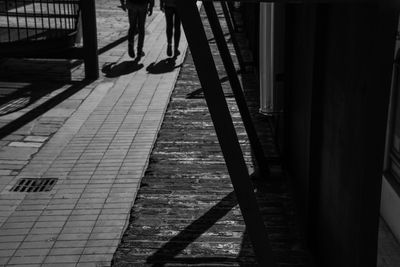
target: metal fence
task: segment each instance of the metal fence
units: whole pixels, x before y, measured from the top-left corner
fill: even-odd
[[[80,0],[0,0],[0,45],[4,44],[53,40],[67,37],[73,35],[77,32],[80,7]]]

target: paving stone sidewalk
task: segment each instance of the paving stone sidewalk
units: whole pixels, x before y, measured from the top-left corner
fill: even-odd
[[[113,258],[113,266],[256,266],[256,261],[214,130],[205,101],[200,95],[188,99],[187,94],[201,88],[190,53],[187,54],[174,90],[154,149],[150,158],[150,164],[141,183],[137,198],[131,212],[129,225]],[[240,75],[249,105],[265,150],[270,160],[276,162],[272,167],[275,174],[280,174],[281,178],[275,181],[258,180],[254,182],[261,210],[279,266],[309,266],[310,260],[308,254],[301,249],[302,238],[297,233],[295,224],[290,186],[277,160],[277,151],[274,143],[272,130],[266,118],[258,113],[258,82],[254,72]],[[253,166],[251,151],[237,107],[230,91],[225,72],[204,13],[202,13],[203,21],[224,89],[245,158],[251,174]],[[227,29],[224,19],[219,17],[225,33]],[[230,48],[234,56],[233,47],[230,43]]]
[[[0,153],[0,265],[33,266],[109,266],[114,252],[125,227],[138,185],[142,177],[176,79],[182,57],[178,57],[175,64],[168,63],[169,68],[154,72],[160,64],[164,66],[166,44],[164,15],[158,10],[147,20],[145,47],[146,55],[139,64],[134,63],[126,53],[127,43],[119,41],[127,34],[127,16],[110,1],[96,1],[97,8],[100,50],[107,45],[116,43],[100,55],[100,67],[104,72],[98,80],[89,82],[83,80],[83,65],[77,61],[56,60],[51,62],[44,60],[7,60],[1,62],[2,74],[7,73],[2,86],[8,90],[1,90],[7,100],[2,107]],[[57,184],[50,192],[26,193],[10,192],[11,187],[21,178],[58,178]],[[184,56],[186,42],[183,37],[181,43],[181,51]],[[26,72],[31,75],[21,75]]]

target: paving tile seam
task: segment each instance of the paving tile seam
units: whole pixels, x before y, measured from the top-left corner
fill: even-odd
[[[61,234],[61,231],[60,230],[56,238],[55,239],[56,241]],[[13,256],[12,258],[11,256],[10,261],[12,261]],[[93,231],[93,228],[90,230]],[[16,252],[19,250],[14,251]],[[78,202],[77,201],[77,203],[78,203]],[[75,205],[76,205],[76,204],[75,203]],[[67,219],[67,221],[68,221],[68,220]],[[63,228],[64,230],[64,227]],[[54,246],[54,245],[53,244],[53,246]]]
[[[81,254],[80,255],[76,262],[80,262],[83,256],[85,255]],[[100,208],[102,210],[106,201],[108,197],[106,197],[103,202],[102,204],[103,206],[98,208]],[[91,227],[90,230],[90,235],[94,234],[93,233],[94,227]],[[60,233],[56,239],[55,244],[56,244],[59,239],[58,237],[60,237],[61,233],[60,231]],[[118,127],[121,127],[122,123],[123,122],[120,122]],[[109,148],[111,146],[112,142],[112,140],[109,144]],[[96,219],[97,220],[99,219],[100,213],[99,214]],[[116,106],[118,104],[117,100],[114,106]],[[120,97],[120,99],[123,95],[123,92]],[[100,128],[97,130],[99,131],[102,129]],[[91,176],[90,180],[94,177],[92,176]],[[126,88],[122,91],[125,92]],[[120,238],[120,236],[119,236],[116,238]],[[110,191],[107,193],[110,194]],[[62,228],[65,229],[65,227]],[[88,240],[85,241],[88,242]],[[68,223],[68,218],[67,221]],[[81,199],[80,197],[79,199]],[[133,104],[132,105],[133,107]],[[115,136],[114,137],[115,139]],[[87,187],[87,184],[86,185]],[[78,204],[78,201],[77,202]]]
[[[165,89],[168,93],[166,97],[165,96],[166,102],[162,107],[161,117],[156,127],[156,132],[154,136],[153,137],[151,148],[149,149],[149,153],[147,153],[146,162],[144,166],[143,170],[140,176],[141,177],[139,182],[138,185],[139,186],[144,174],[148,166],[149,162],[150,154],[154,147],[155,142],[157,138],[157,135],[163,122],[168,105],[170,99],[172,94],[173,89],[176,83],[181,67],[179,67],[174,70],[171,75],[164,74],[160,83],[162,86],[166,83],[161,82],[165,79],[165,80],[169,78],[169,76],[172,76],[172,88],[165,88]],[[187,47],[187,42],[184,34],[182,34],[181,40],[183,41],[180,42],[184,44],[182,51],[182,55],[179,62],[175,65],[179,65],[183,63],[185,55],[186,55]],[[128,226],[129,221],[129,217],[125,224],[124,231],[125,231],[127,226]],[[136,196],[138,188],[137,187],[136,192],[134,199],[136,198]],[[133,200],[132,205],[133,206],[134,205],[134,201]],[[152,104],[151,102],[149,106],[153,105]],[[147,110],[146,114],[149,112]],[[199,9],[200,7],[198,3]]]
[[[129,85],[129,82],[128,85]],[[125,87],[125,86],[124,86]],[[125,88],[126,89],[126,88]],[[137,95],[137,94],[136,94]]]
[[[143,174],[147,167],[149,154],[148,152],[147,155],[146,163],[142,170],[142,175],[141,173],[140,178],[144,175]],[[129,221],[129,217],[127,217],[125,221],[124,228],[122,229],[124,229],[121,234],[125,231],[126,228]],[[150,152],[153,146],[154,146],[154,142],[156,138],[156,136],[154,136],[150,150],[149,148]],[[175,77],[172,87],[172,89],[170,89],[170,93],[168,95],[170,96],[176,80],[176,78]],[[162,118],[161,118],[158,125],[157,126],[157,133],[158,131],[162,121]],[[179,70],[175,70],[174,74],[177,78],[177,73],[179,73]],[[133,200],[134,202],[135,196],[136,198],[137,189],[136,188],[134,195]],[[165,105],[163,112],[164,113],[165,113],[166,107]],[[153,97],[156,93],[156,90],[153,95]],[[140,184],[140,180],[137,184],[138,185]],[[133,202],[132,201],[131,206],[133,205]],[[186,52],[186,47],[185,50]]]
[[[67,132],[66,130],[65,132]]]
[[[156,92],[155,90],[153,95],[153,97]],[[144,119],[144,116],[143,117]]]
[[[39,164],[42,165],[42,164],[43,163]]]
[[[44,154],[50,152],[50,154],[54,154],[54,147],[61,148],[63,143],[65,148],[66,144],[65,140],[72,138],[74,132],[78,131],[80,125],[76,122],[82,121],[78,118],[82,118],[94,107],[89,103],[96,101],[96,98],[100,98],[104,95],[106,90],[107,90],[107,86],[98,85],[99,90],[94,90],[92,94],[85,100],[81,106],[85,107],[77,110],[66,122],[62,128],[54,135],[48,141],[43,147],[34,157],[39,157]],[[35,158],[33,158],[29,164],[25,166],[24,170],[21,170],[20,174],[16,176],[16,179],[28,177],[40,177],[42,174],[33,172],[31,168],[35,163]],[[47,158],[46,163],[50,165],[52,161],[56,156],[56,155],[52,155],[51,159]],[[10,184],[2,193],[6,193],[11,186]],[[40,162],[40,165],[43,166],[44,162]],[[100,88],[105,86],[106,88]]]
[[[78,117],[84,116],[85,112],[90,111],[90,108],[93,108],[93,105],[90,105],[90,103],[103,96],[107,90],[107,88],[103,88],[102,90],[94,91],[92,95],[88,97],[85,101],[87,105],[84,109],[86,111],[79,111],[75,112],[69,120],[65,123],[65,127],[68,131],[65,132],[72,132],[72,130],[77,130],[77,127],[73,127],[69,121],[74,121],[75,118]],[[42,153],[46,153],[49,148],[51,151],[51,147],[58,146],[63,143],[62,141],[66,138],[65,133],[61,132],[57,132],[45,145]],[[6,195],[12,195],[9,191],[14,183],[20,178],[24,178],[24,171],[21,171],[22,174],[17,176],[10,180],[10,181],[0,194],[3,198],[8,196]],[[21,198],[20,199],[19,203],[13,206],[13,208],[9,210],[9,215],[18,208],[19,205],[25,197],[23,194],[17,197]],[[8,220],[0,220],[0,228],[2,228],[2,225]],[[37,175],[33,175],[29,171],[27,177],[33,177],[31,176],[37,177]],[[24,167],[29,169],[29,164]],[[37,153],[39,154],[42,149]],[[50,141],[54,139],[56,141]]]
[[[125,221],[118,238],[120,239],[124,231],[124,230],[127,226],[127,224],[129,216],[126,216],[124,221]],[[131,195],[129,207],[131,207],[136,196],[137,190],[137,186],[133,192],[133,195]],[[127,155],[134,145],[135,141],[134,143],[135,140],[133,140],[126,154]],[[155,86],[157,89],[158,84],[160,83],[161,79],[158,79],[157,83],[156,81],[157,86]],[[141,123],[145,119],[145,115],[143,115],[141,119]],[[142,90],[144,89],[146,84],[144,84],[141,89]],[[153,80],[148,82],[152,83],[155,83],[153,78]],[[156,93],[156,91],[155,89],[152,95],[153,97],[155,93]],[[115,249],[116,251],[116,246],[112,249],[114,253]],[[139,132],[141,127],[139,125]],[[142,174],[143,172],[143,166],[142,168]],[[138,184],[141,182],[139,181],[137,184]],[[78,260],[81,261],[81,258]],[[124,158],[123,163],[125,160]],[[141,125],[141,124],[142,123],[138,124]],[[133,104],[132,106],[134,106]],[[129,112],[128,113],[129,115]]]
[[[128,221],[128,216],[129,215],[125,216],[125,222],[119,234],[118,239],[120,239],[122,234],[123,234],[124,230],[126,226],[126,221]],[[135,189],[133,193],[129,198],[129,206],[132,206],[132,203],[134,199],[136,194]],[[125,157],[126,157],[131,149],[133,144],[134,144],[134,139],[136,138],[133,138],[133,140],[130,145],[130,146],[127,151],[125,155]],[[146,81],[141,88],[140,92],[141,91],[142,91],[144,87],[145,89]],[[134,102],[131,106],[131,109],[134,105]],[[142,121],[144,120],[144,116],[142,116]],[[115,251],[116,247],[115,245],[115,248],[112,250]],[[127,115],[129,114],[129,111],[128,110]],[[120,168],[121,170],[122,165],[122,163]],[[123,163],[125,160],[124,158]],[[81,259],[80,257],[79,262]],[[154,82],[152,81],[151,81],[149,82]],[[139,91],[138,95],[140,93]],[[107,197],[106,200],[108,199]],[[115,183],[115,180],[114,181]]]
[[[137,184],[137,186],[134,191],[132,203],[131,201],[130,205],[130,209],[133,205],[137,194],[137,191],[144,173],[147,168],[150,154],[154,146],[155,141],[157,137],[157,134],[155,134],[151,142],[151,145],[147,153],[146,152],[146,157],[145,164],[143,165],[139,180]],[[173,76],[173,80],[172,84],[169,89],[167,99],[170,99],[171,94],[175,84],[180,68],[176,68],[172,73],[173,74],[165,74],[160,78],[157,89],[158,88],[160,87],[160,84],[163,85],[162,81],[168,76]],[[157,126],[155,128],[155,133],[158,133],[168,104],[168,101],[164,106],[162,111],[161,113],[161,117],[158,122]],[[129,223],[129,216],[127,216],[124,225],[121,235],[124,233]],[[186,52],[187,45],[186,40],[182,42],[184,44],[184,48],[182,51],[184,56]],[[151,100],[153,100],[154,96],[157,92],[157,90],[155,90]],[[160,58],[161,54],[160,52],[158,59]],[[147,109],[145,117],[148,113]],[[182,56],[181,61],[183,61],[183,56]],[[139,132],[141,128],[142,129],[141,125],[139,129]],[[149,105],[150,107],[151,105],[151,101]],[[133,147],[131,146],[130,150]],[[183,33],[183,37],[184,39],[184,35]],[[162,47],[165,48],[165,46]]]

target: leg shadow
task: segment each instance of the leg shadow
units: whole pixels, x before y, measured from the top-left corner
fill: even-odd
[[[156,62],[151,63],[146,69],[149,73],[154,74],[158,74],[167,73],[172,71],[177,68],[181,67],[182,64],[176,66],[176,57],[171,57],[173,58],[167,58],[160,61],[156,63]]]
[[[135,60],[131,61],[125,61],[118,64],[115,63],[107,64],[102,67],[102,71],[105,75],[106,77],[111,78],[115,78],[120,76],[129,74],[137,71],[141,69],[144,65],[138,63],[138,60]]]

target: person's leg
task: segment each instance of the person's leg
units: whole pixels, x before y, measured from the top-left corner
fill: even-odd
[[[145,24],[147,12],[147,6],[145,5],[143,6],[141,6],[138,10],[138,44],[137,48],[138,56],[144,56],[143,49],[144,40],[145,36]]]
[[[167,42],[167,55],[170,56],[172,55],[172,44],[173,26],[173,15],[174,9],[170,7],[165,7],[166,28]]]
[[[178,56],[180,54],[179,50],[179,46],[181,34],[181,21],[179,16],[176,11],[175,9],[174,12],[174,56]]]
[[[128,9],[129,28],[128,33],[128,52],[129,56],[133,58],[135,57],[135,53],[133,48],[134,46],[134,37],[136,25],[137,17],[134,9]]]

